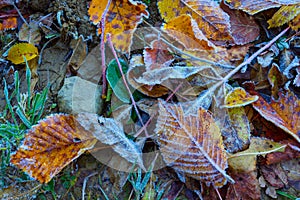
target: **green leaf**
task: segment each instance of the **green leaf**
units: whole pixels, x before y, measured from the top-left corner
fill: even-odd
[[[111,87],[114,93],[122,102],[126,103],[130,103],[130,96],[122,79],[122,76],[116,60],[114,58],[109,64],[107,69],[106,76],[107,80]],[[123,73],[126,74],[128,70],[128,66],[126,62],[122,59],[119,59],[120,63],[121,64]],[[130,87],[130,89],[132,92],[133,94],[134,89]]]

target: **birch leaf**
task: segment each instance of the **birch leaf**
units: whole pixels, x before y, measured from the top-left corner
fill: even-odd
[[[227,167],[227,158],[222,139],[220,129],[216,124],[211,114],[203,108],[199,108],[197,114],[193,114],[185,115],[182,105],[171,104],[161,101],[159,104],[159,114],[155,131],[158,135],[158,141],[161,153],[167,165],[172,167],[179,173],[184,173],[188,176],[204,182],[208,185],[213,185],[216,187],[221,187],[226,184],[227,181],[234,182],[231,177],[226,174],[225,170]]]

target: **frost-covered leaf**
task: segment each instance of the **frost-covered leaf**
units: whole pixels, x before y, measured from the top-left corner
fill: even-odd
[[[300,0],[267,0],[269,1],[283,5],[287,5],[298,4],[300,3]]]
[[[114,150],[116,152],[122,157],[126,159],[129,163],[136,164],[140,167],[145,170],[145,168],[143,164],[142,153],[142,152],[139,146],[131,140],[127,138],[123,130],[122,125],[115,121],[114,119],[110,118],[99,117],[98,120],[100,125],[97,132],[93,132],[93,134],[99,141],[103,143],[111,146]]]
[[[209,41],[208,39],[202,32],[199,28],[195,20],[189,15],[184,14],[170,20],[170,21],[163,26],[163,30],[165,30],[168,34],[174,38],[180,43],[188,50],[211,50],[215,48],[214,44]]]
[[[225,0],[225,3],[231,7],[232,8],[242,10],[245,12],[246,12],[251,15],[253,15],[262,11],[272,8],[280,7],[281,5],[277,3],[271,1],[265,0]]]
[[[290,26],[293,30],[298,31],[298,30],[300,27],[300,14],[298,14],[289,24]]]
[[[254,95],[251,95],[247,93],[244,89],[240,87],[236,87],[226,95],[225,100],[225,105],[222,107],[231,108],[244,106],[250,104],[258,99],[258,96]]]
[[[199,108],[198,112],[194,114],[185,115],[183,108],[181,104],[171,104],[161,101],[159,104],[159,114],[155,131],[158,135],[158,140],[161,153],[167,165],[173,167],[179,174],[183,173],[193,178],[204,182],[208,185],[213,185],[216,187],[222,187],[227,181],[234,182],[231,177],[229,177],[225,171],[227,167],[227,156],[223,145],[222,138],[219,127],[216,124],[211,114],[203,108]]]
[[[233,39],[231,35],[230,25],[229,20],[229,16],[220,8],[218,3],[214,1],[208,0],[159,0],[157,4],[158,4],[159,11],[162,17],[167,23],[174,18],[184,14],[190,14],[197,24],[199,28],[202,32],[207,38],[212,40],[219,45],[228,45],[228,43],[233,43]]]
[[[67,165],[87,150],[92,148],[97,141],[91,133],[88,127],[83,126],[80,119],[85,118],[89,118],[89,115],[84,114],[74,115],[55,114],[48,117],[31,128],[26,135],[23,144],[18,149],[16,153],[11,156],[11,162],[27,173],[32,177],[43,183],[47,183]]]
[[[143,17],[148,17],[149,15],[146,9],[146,5],[140,1],[126,0],[115,0],[110,2],[111,3],[105,19],[105,37],[106,39],[106,34],[110,33],[112,41],[117,50],[124,52],[128,52],[130,48],[132,41],[132,37],[133,33],[138,25],[142,22]],[[90,20],[95,24],[99,24],[107,4],[108,4],[108,0],[92,0],[91,4],[90,4],[88,12],[90,16]],[[101,34],[101,25],[98,29],[98,34]]]
[[[278,27],[282,26],[282,25],[287,23],[292,20],[298,15],[300,14],[300,4],[298,4],[294,5],[282,6],[273,16],[269,21],[268,19],[269,28]]]

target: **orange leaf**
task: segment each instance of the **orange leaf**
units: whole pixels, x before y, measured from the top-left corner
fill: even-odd
[[[272,8],[280,7],[281,5],[277,3],[272,2],[267,0],[225,0],[225,3],[230,7],[235,9],[244,10],[242,11],[249,13],[247,14],[253,15],[262,11]]]
[[[159,104],[159,114],[155,131],[158,135],[158,140],[161,153],[167,165],[173,167],[178,173],[184,173],[188,176],[204,182],[208,185],[213,185],[216,187],[221,187],[226,184],[227,180],[234,182],[231,177],[226,174],[225,170],[227,167],[227,156],[223,144],[221,133],[211,114],[203,108],[199,108],[197,114],[185,115],[181,104],[178,105],[161,102]]]
[[[28,132],[23,143],[19,148],[15,154],[11,156],[11,163],[17,166],[42,183],[47,183],[67,165],[87,150],[92,148],[97,141],[92,134],[83,127],[78,120],[81,118],[85,118],[89,117],[84,114],[74,115],[69,115],[57,114],[48,117],[44,120],[40,121],[38,125],[33,126]]]
[[[33,44],[27,43],[18,43],[20,44],[16,44],[9,49],[8,55],[7,59],[14,63],[15,64],[20,64],[25,62],[24,60],[24,56],[28,61],[38,56],[38,50]]]
[[[119,51],[124,52],[128,52],[130,48],[132,40],[132,35],[136,28],[142,21],[143,16],[148,18],[149,14],[146,10],[146,5],[140,2],[129,0],[115,0],[112,1],[106,16],[105,25],[105,41],[106,39],[106,34],[110,33],[111,35],[112,41],[114,45]],[[101,20],[104,11],[109,0],[92,0],[88,12],[90,16],[90,20],[95,24],[99,24]],[[97,33],[101,34],[101,28],[99,28]]]
[[[214,43],[220,45],[227,45],[233,43],[233,39],[231,35],[230,25],[229,21],[229,17],[219,6],[215,1],[207,0],[197,0],[193,1],[185,0],[158,0],[158,6],[159,10],[162,17],[167,23],[174,18],[184,14],[190,14],[197,24],[204,35],[209,39],[213,40]]]
[[[13,29],[17,27],[17,18],[15,17],[11,17],[6,19],[5,18],[2,22],[1,24],[0,22],[0,31],[2,30]]]
[[[259,99],[255,102],[252,103],[252,105],[260,114],[262,116],[267,120],[273,123],[278,127],[282,129],[288,133],[293,137],[300,143],[300,100],[293,93],[289,92],[283,93],[279,93],[279,97],[277,101],[273,100],[269,103],[253,89],[253,85],[248,83],[247,86],[249,90],[248,90],[251,94],[255,94],[259,96]]]
[[[298,14],[289,24],[292,29],[296,31],[300,28],[300,14]]]
[[[188,50],[211,50],[215,47],[206,37],[199,28],[195,20],[190,17],[192,16],[183,14],[170,20],[168,23],[163,26],[163,28],[168,34],[174,38],[184,46]]]
[[[235,88],[230,92],[226,95],[225,100],[225,105],[222,107],[230,108],[239,107],[247,105],[252,103],[258,100],[258,96],[254,95],[254,96],[248,94],[243,88],[240,87],[236,87],[238,88]]]

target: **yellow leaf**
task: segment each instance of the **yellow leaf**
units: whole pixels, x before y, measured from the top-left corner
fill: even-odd
[[[273,16],[269,21],[268,19],[269,28],[278,27],[282,25],[287,23],[293,19],[299,14],[300,14],[300,4],[298,4],[294,5],[282,6]]]
[[[129,0],[115,0],[111,2],[111,3],[105,19],[105,41],[106,39],[106,35],[110,32],[112,41],[117,50],[124,52],[128,52],[130,48],[132,40],[132,35],[138,24],[142,22],[142,17],[148,17],[149,15],[146,9],[146,5],[141,2]],[[88,12],[90,16],[90,20],[95,24],[99,24],[107,4],[109,0],[92,0]],[[101,34],[102,31],[101,26],[98,30],[98,34]]]
[[[16,44],[10,48],[7,59],[14,63],[15,64],[20,64],[25,62],[24,60],[24,56],[28,61],[38,56],[38,50],[33,44],[27,43],[18,43],[20,44]]]
[[[254,102],[258,99],[258,96],[254,95],[253,96],[247,93],[243,88],[239,87],[235,88],[230,92],[226,95],[225,100],[225,105],[222,107],[231,108],[244,106],[250,104]]]
[[[290,26],[293,30],[298,31],[298,30],[300,27],[300,14],[298,14],[289,24]]]

